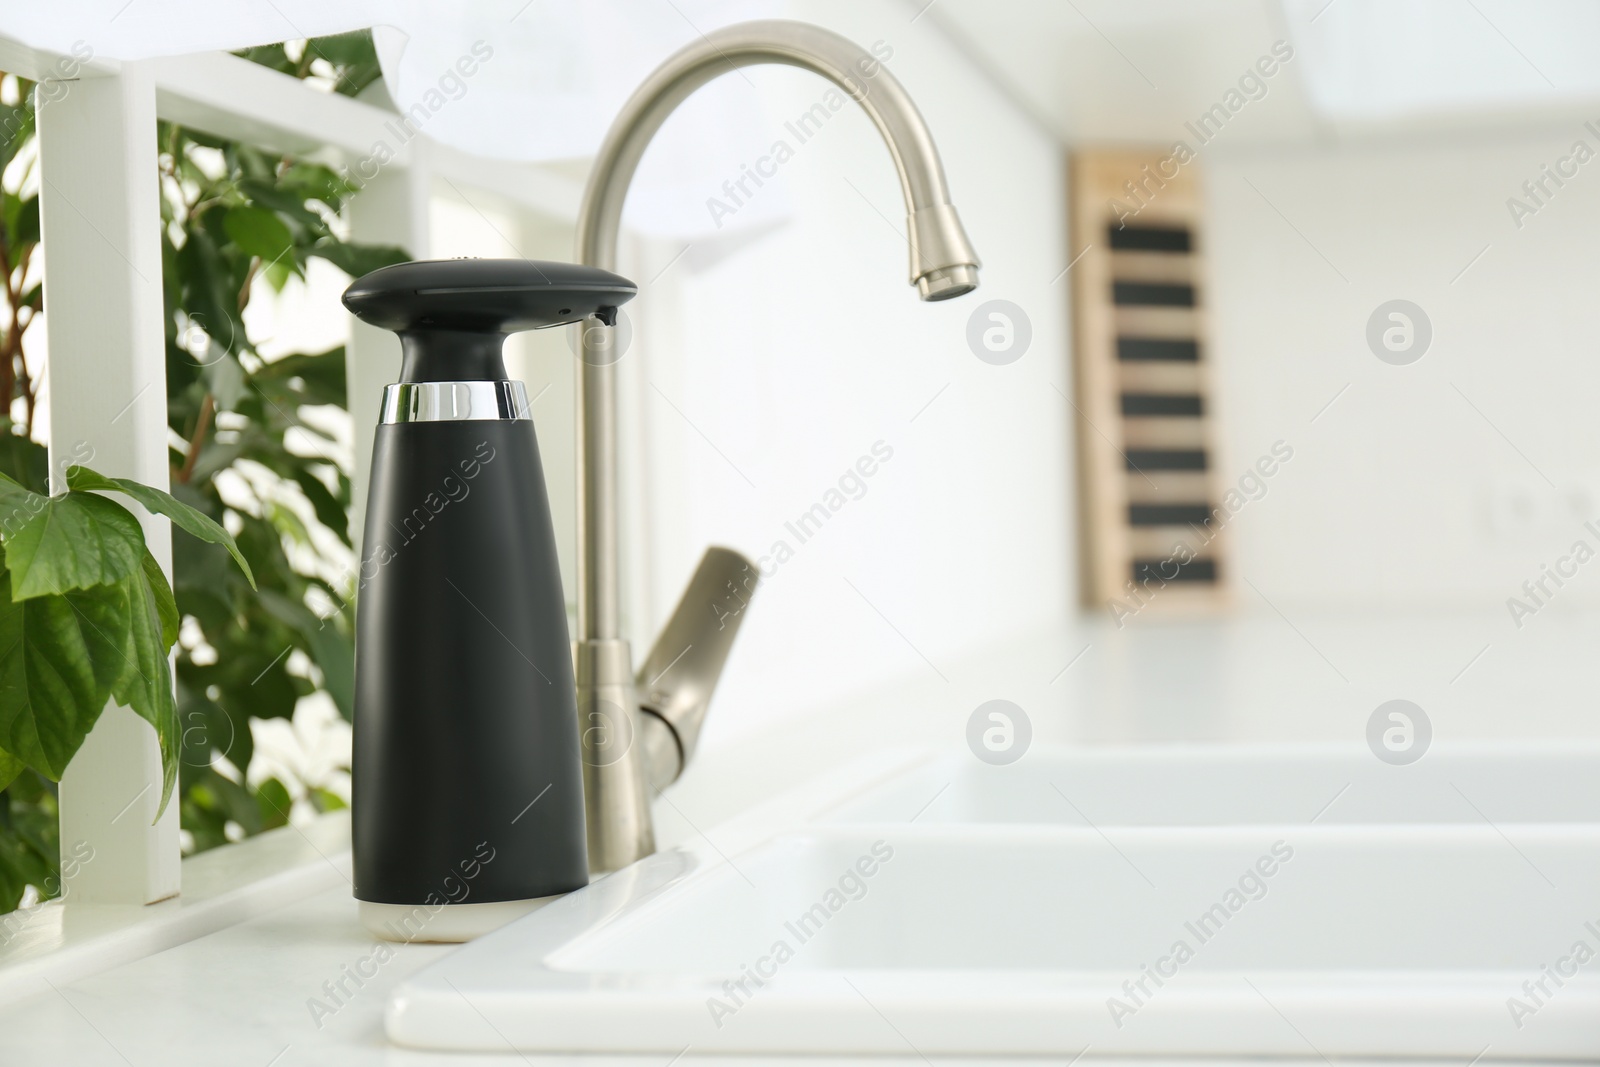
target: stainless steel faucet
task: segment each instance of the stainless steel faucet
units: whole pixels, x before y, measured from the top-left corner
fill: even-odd
[[[579,391],[578,630],[575,653],[583,758],[589,860],[592,873],[614,871],[656,850],[646,785],[658,789],[675,779],[691,756],[718,675],[758,575],[749,561],[728,549],[710,549],[670,621],[636,679],[621,624],[616,377],[613,324],[592,318],[582,324],[582,366]],[[703,36],[665,61],[626,102],[598,151],[576,226],[578,262],[614,270],[624,199],[644,150],[670,113],[700,86],[738,67],[774,62],[810,70],[835,83],[863,108],[885,139],[906,201],[911,283],[926,302],[961,296],[977,287],[979,261],[951,204],[939,155],[927,126],[906,92],[874,56],[840,35],[800,22],[773,20],[735,24]]]

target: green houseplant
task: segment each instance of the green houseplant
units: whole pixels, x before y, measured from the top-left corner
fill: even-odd
[[[161,491],[129,480],[108,478],[80,465],[66,470],[67,492],[47,496],[34,492],[0,474],[0,785],[9,785],[26,767],[57,781],[112,696],[155,727],[163,762],[162,809],[172,795],[178,764],[178,714],[167,656],[177,638],[181,615],[163,571],[148,549],[138,519],[124,506],[99,494],[108,491],[125,495],[204,542],[224,546],[253,586],[254,578],[233,537],[212,519]]]
[[[0,588],[0,620],[20,601],[31,615],[112,595],[129,606],[118,619],[142,634],[141,656],[176,648],[175,686],[165,696],[152,690],[153,657],[136,676],[113,676],[115,663],[95,655],[95,692],[79,678],[80,711],[63,745],[35,750],[5,731],[20,717],[1,712],[0,810],[0,913],[15,908],[29,885],[46,897],[58,882],[54,781],[101,684],[122,704],[136,690],[162,741],[167,787],[177,797],[188,847],[204,849],[287,822],[293,796],[277,777],[251,783],[252,721],[289,718],[302,698],[321,691],[348,719],[353,685],[349,509],[351,484],[327,416],[346,408],[344,348],[265,359],[246,326],[246,309],[263,284],[280,291],[303,280],[311,261],[322,258],[353,277],[408,257],[401,249],[346,241],[338,217],[355,188],[339,170],[165,123],[159,126],[171,496],[99,478],[89,470],[54,472],[66,485],[51,485],[45,448],[32,438],[39,369],[25,358],[25,332],[44,305],[35,262],[39,234],[31,85],[9,76],[0,86],[0,477],[0,518],[44,507],[88,513],[115,535],[116,557],[60,574],[31,562],[18,600]],[[355,95],[380,74],[369,36],[364,33],[249,49],[244,57],[336,93]],[[107,490],[174,519],[171,591],[145,563],[137,523]],[[303,799],[322,811],[342,803],[326,790],[307,789]],[[0,621],[0,694],[7,692],[8,637]],[[53,547],[73,561],[80,541]],[[131,551],[141,566],[122,571]]]

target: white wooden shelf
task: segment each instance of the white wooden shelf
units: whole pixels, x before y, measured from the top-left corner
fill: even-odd
[[[405,128],[394,110],[335,94],[230,54],[210,53],[127,62],[92,57],[85,63],[0,36],[0,70],[54,85],[39,120],[41,207],[50,313],[45,321],[49,353],[51,466],[82,461],[87,447],[97,468],[165,489],[169,484],[164,339],[156,121],[163,118],[215,136],[330,163],[362,180],[349,212],[354,239],[400,245],[416,256],[427,256],[432,196],[447,185],[452,193],[482,194],[501,210],[565,227],[575,221],[583,189],[572,175],[532,164],[485,159],[452,149]],[[111,707],[67,769],[61,787],[63,849],[90,845],[96,857],[69,881],[66,913],[89,909],[91,928],[111,913],[92,909],[147,905],[179,894],[181,879],[207,867],[180,863],[177,797],[152,826],[162,776],[154,732],[127,709]],[[377,396],[392,364],[393,338],[378,331],[355,329],[347,350],[356,450],[354,528],[358,532]],[[170,576],[168,520],[154,517],[144,524],[153,553]],[[190,915],[185,905],[158,904],[163,914]],[[381,168],[368,167],[379,145],[388,145]]]

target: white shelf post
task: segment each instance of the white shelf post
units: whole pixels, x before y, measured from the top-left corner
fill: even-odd
[[[129,62],[111,75],[86,70],[58,98],[39,107],[40,190],[47,313],[52,489],[60,489],[66,466],[76,462],[164,489],[169,487],[155,86],[145,66]],[[60,787],[61,848],[81,859],[64,888],[71,903],[145,904],[169,897],[180,891],[179,819],[176,795],[158,821],[162,768],[155,731],[128,708],[109,707],[65,772]],[[170,530],[166,518],[143,523],[150,550],[170,577]],[[92,849],[92,860],[81,862],[83,844]]]
[[[430,228],[431,167],[423,138],[413,140],[408,167],[392,163],[363,184],[350,203],[350,233],[353,241],[403,246],[416,260],[429,256]],[[346,351],[347,397],[353,433],[352,499],[350,525],[359,570],[362,557],[365,511],[375,430],[384,386],[399,379],[399,344],[393,333],[352,318],[350,340]]]

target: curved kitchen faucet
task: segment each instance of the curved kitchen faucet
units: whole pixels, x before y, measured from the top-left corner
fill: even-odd
[[[758,576],[749,561],[726,549],[710,549],[636,681],[621,623],[615,339],[611,323],[592,318],[582,323],[582,367],[579,390],[578,631],[575,652],[590,870],[613,871],[655,851],[646,780],[658,789],[676,778],[690,756],[731,639]],[[929,130],[907,93],[874,56],[837,34],[800,22],[775,20],[741,23],[714,31],[676,53],[649,76],[623,107],[601,146],[582,202],[577,227],[577,257],[580,263],[613,271],[625,196],[645,148],[671,112],[700,86],[738,67],[774,63],[805,68],[834,82],[865,110],[887,143],[907,207],[911,282],[926,302],[957,297],[977,288],[979,261],[949,200],[943,169]]]

